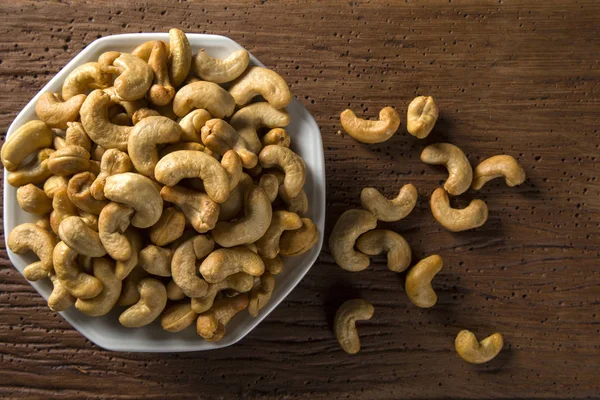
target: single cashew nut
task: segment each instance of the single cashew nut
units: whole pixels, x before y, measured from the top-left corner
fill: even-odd
[[[151,103],[160,106],[168,105],[172,100],[175,94],[175,88],[170,83],[168,72],[168,55],[165,44],[161,41],[155,41],[151,54],[147,62],[154,72],[154,81],[147,94],[147,96]]]
[[[229,276],[224,280],[214,283],[209,284],[208,290],[204,296],[192,298],[191,303],[191,308],[198,314],[208,311],[213,305],[218,294],[222,291],[230,289],[240,293],[248,292],[253,288],[254,277],[243,272],[240,272]]]
[[[153,275],[167,277],[171,277],[171,265],[173,254],[173,250],[153,245],[149,245],[140,251],[139,256],[139,265],[147,272]]]
[[[106,180],[104,191],[105,197],[115,202],[121,203],[132,207],[135,211],[131,223],[134,227],[143,228],[147,228],[155,224],[162,214],[163,201],[158,190],[153,181],[142,175],[128,172],[109,176]]]
[[[53,285],[53,289],[48,299],[48,305],[50,309],[56,312],[64,311],[71,307],[75,303],[76,299],[71,295],[61,282],[59,278],[53,273],[49,276]]]
[[[101,281],[97,278],[84,272],[77,261],[78,253],[72,249],[65,243],[61,241],[54,247],[53,256],[53,261],[55,272],[61,283],[68,291],[71,295],[79,299],[90,299],[96,296],[102,291],[103,285]]]
[[[182,132],[179,125],[175,122],[165,117],[159,116],[151,116],[144,119],[137,123],[130,134],[128,144],[128,150],[129,156],[133,164],[137,171],[147,176],[153,177],[155,167],[158,162],[158,153],[155,146],[162,144],[178,142]]]
[[[71,97],[68,101],[63,101],[58,93],[46,92],[40,96],[36,105],[36,113],[40,119],[42,121],[52,128],[67,129],[67,123],[75,121],[79,118],[79,111],[87,95],[82,94]]]
[[[209,112],[203,109],[195,109],[180,119],[179,122],[183,132],[181,136],[181,140],[185,141],[201,143],[202,142],[201,135],[201,130],[207,121],[213,119]]]
[[[169,300],[171,300],[175,301],[184,299],[186,297],[185,294],[181,288],[172,280],[170,280],[166,287],[167,291],[167,296]]]
[[[372,144],[385,142],[393,136],[397,130],[401,122],[399,114],[391,107],[385,107],[379,113],[379,120],[375,121],[367,120],[357,117],[353,110],[347,109],[340,114],[340,121],[344,130],[352,137],[358,141],[363,143]]]
[[[157,223],[150,228],[150,239],[152,243],[158,246],[164,246],[173,242],[182,236],[185,228],[185,215],[173,207],[163,209],[163,213]]]
[[[280,109],[285,107],[291,102],[292,96],[289,87],[283,78],[274,71],[266,68],[255,66],[251,66],[231,85],[229,92],[233,97],[237,105],[241,107],[245,105],[256,96],[260,95],[275,108]]]
[[[16,194],[18,204],[25,212],[41,215],[49,214],[52,210],[52,199],[49,198],[43,190],[32,184],[27,184],[27,185],[19,187]]]
[[[357,354],[360,350],[360,341],[356,325],[356,320],[370,320],[374,313],[374,308],[372,304],[362,299],[353,299],[345,302],[340,306],[336,313],[334,321],[334,332],[337,340],[344,351],[350,354]]]
[[[216,118],[223,118],[232,114],[235,107],[235,101],[227,91],[215,83],[203,81],[198,81],[182,87],[177,91],[173,101],[173,110],[177,116],[183,117],[194,109],[205,109]]]
[[[108,108],[111,103],[110,95],[101,90],[93,90],[87,97],[82,106],[80,111],[81,121],[85,130],[91,139],[97,144],[107,149],[116,148],[124,151],[127,147],[128,138],[133,127],[118,125],[111,123],[108,116]]]
[[[49,232],[41,227],[33,223],[25,223],[19,225],[12,230],[8,237],[7,242],[8,247],[16,254],[23,254],[31,251],[41,260],[26,266],[23,272],[24,277],[32,282],[46,277],[53,271],[53,259],[52,255],[56,242],[53,235]]]
[[[130,306],[136,303],[140,300],[140,294],[138,290],[138,285],[142,279],[147,277],[148,275],[144,269],[137,265],[122,281],[123,282],[121,294],[117,302],[117,305],[122,306]]]
[[[287,211],[293,212],[299,215],[304,215],[307,213],[309,205],[308,199],[305,191],[301,190],[299,195],[293,198],[288,195],[284,185],[280,185],[278,193],[281,199],[286,206]]]
[[[444,189],[449,193],[453,195],[459,195],[467,191],[471,184],[473,176],[472,168],[467,158],[460,148],[454,145],[447,143],[437,143],[428,146],[423,150],[420,157],[422,161],[428,164],[439,165],[444,164],[448,170],[449,175],[444,185]]]
[[[75,216],[68,216],[60,224],[58,230],[58,234],[61,240],[78,253],[84,255],[92,257],[101,257],[105,255],[106,251],[100,240],[98,232],[96,232],[92,229],[83,221],[81,217]]]
[[[108,202],[105,200],[96,200],[92,195],[90,191],[90,187],[96,179],[95,175],[90,172],[82,172],[75,175],[69,180],[67,192],[70,200],[77,207],[82,210],[92,214],[99,215]]]
[[[263,146],[272,145],[277,145],[289,148],[291,143],[291,139],[289,135],[285,129],[281,128],[275,128],[270,130],[262,137],[261,141]]]
[[[96,200],[101,200],[105,199],[104,194],[104,189],[106,180],[109,176],[128,172],[132,170],[132,164],[128,154],[114,148],[105,151],[102,155],[100,167],[101,172],[98,175],[90,187],[90,192]]]
[[[286,192],[291,199],[299,195],[306,180],[306,168],[303,160],[295,153],[291,150],[282,146],[270,145],[263,148],[259,155],[259,159],[260,165],[264,168],[277,167],[284,171],[285,175],[283,184]]]
[[[144,278],[138,283],[137,288],[140,295],[140,300],[135,304],[124,311],[119,317],[119,322],[124,326],[130,328],[134,328],[146,326],[158,318],[166,306],[167,302],[166,288],[161,281],[151,278]]]
[[[260,278],[260,285],[257,287],[252,289],[249,294],[249,302],[248,309],[250,316],[257,317],[259,312],[266,304],[270,300],[275,284],[275,278],[270,272],[266,271]]]
[[[367,268],[370,263],[369,257],[362,253],[354,250],[355,243],[359,236],[368,231],[375,229],[377,222],[377,218],[369,212],[361,210],[348,210],[341,215],[333,229],[329,241],[330,250],[335,261],[342,269],[353,272],[361,271]]]
[[[271,174],[265,174],[260,177],[259,183],[259,187],[263,188],[268,197],[270,202],[273,203],[277,197],[279,190],[279,183],[278,179],[275,175]]]
[[[219,154],[224,155],[228,151],[232,149],[239,155],[245,168],[251,168],[257,165],[257,157],[255,153],[250,150],[248,145],[245,140],[241,137],[233,127],[226,122],[220,119],[211,119],[205,123],[201,130],[202,141],[206,147]]]
[[[516,159],[509,155],[498,155],[489,158],[481,162],[474,170],[474,178],[471,187],[475,190],[479,190],[489,181],[496,178],[504,177],[506,183],[509,187],[513,187],[522,184],[525,180],[526,177],[523,169],[519,164]]]
[[[216,250],[209,254],[200,266],[199,270],[206,281],[210,283],[215,283],[227,278],[229,276],[239,272],[244,272],[253,276],[259,276],[263,274],[265,270],[265,265],[259,255],[244,247],[235,247],[233,248],[223,248]]]
[[[109,87],[111,82],[111,75],[101,70],[100,65],[96,62],[88,62],[77,67],[68,75],[63,84],[62,89],[62,98],[66,101],[80,94],[86,94],[91,89],[103,89]]]
[[[411,250],[409,245],[402,236],[395,232],[387,230],[378,229],[367,232],[359,237],[356,243],[356,248],[361,252],[370,256],[374,256],[386,253],[388,262],[387,265],[390,270],[396,272],[401,272],[405,270],[410,266],[411,258]]]
[[[116,304],[121,294],[122,286],[121,280],[116,277],[114,271],[114,264],[111,260],[104,258],[95,258],[93,261],[93,270],[94,276],[102,282],[102,291],[96,297],[89,299],[77,299],[75,306],[79,311],[89,316],[99,316],[106,315]]]
[[[214,228],[217,222],[219,213],[219,204],[213,201],[209,196],[204,193],[185,188],[181,186],[166,186],[161,189],[160,194],[164,200],[177,206],[183,213],[187,219],[198,233],[204,233]]]
[[[10,185],[16,187],[22,186],[28,184],[39,184],[45,182],[52,174],[48,168],[49,157],[56,151],[48,148],[38,151],[36,155],[28,164],[9,174],[7,179]]]
[[[90,152],[92,143],[83,126],[80,122],[67,122],[67,126],[65,134],[65,139],[66,145],[73,145],[83,147],[86,151]]]
[[[52,174],[65,176],[72,175],[80,172],[87,171],[90,167],[90,153],[80,146],[69,145],[58,150],[51,154],[48,160],[48,168]]]
[[[266,102],[257,102],[249,105],[238,110],[232,117],[230,121],[231,126],[236,130],[241,138],[245,140],[248,145],[250,150],[255,153],[259,153],[262,145],[257,133],[257,130],[262,127],[271,128],[281,128],[287,126],[290,122],[290,118],[287,111],[278,109]]]
[[[198,235],[187,240],[177,247],[173,255],[171,266],[172,277],[174,281],[183,291],[188,297],[201,297],[205,295],[208,289],[208,283],[197,274],[198,269],[196,265],[196,261],[205,257],[214,249],[214,241],[207,236],[202,235]]]
[[[286,211],[274,211],[272,214],[271,224],[265,233],[256,243],[258,251],[260,254],[267,258],[273,258],[279,254],[279,243],[281,235],[285,231],[300,229],[302,227],[303,223],[301,219],[297,214]]]
[[[6,140],[1,150],[1,155],[2,163],[8,171],[16,171],[24,160],[30,155],[52,145],[53,133],[49,126],[42,121],[34,120],[24,124],[6,138]]]
[[[433,128],[437,120],[439,112],[433,97],[429,96],[418,96],[409,104],[407,114],[407,129],[410,134],[420,139],[427,137]]]
[[[247,51],[242,49],[232,52],[225,60],[217,59],[210,56],[202,49],[193,57],[192,70],[203,80],[218,83],[225,83],[230,82],[239,77],[247,69],[249,62],[249,55]]]
[[[131,257],[132,251],[131,245],[124,234],[130,224],[134,210],[130,207],[119,203],[112,202],[103,208],[99,216],[98,223],[99,237],[102,244],[110,256],[116,260],[126,261]]]
[[[495,333],[478,342],[474,334],[467,330],[460,331],[455,340],[455,347],[456,351],[463,360],[473,364],[480,364],[488,362],[497,356],[502,349],[503,345],[503,336],[499,333]]]
[[[161,315],[161,326],[165,331],[174,332],[180,332],[194,323],[198,315],[197,313],[193,311],[189,300],[170,305]]]
[[[170,80],[173,86],[177,87],[185,80],[189,73],[192,61],[192,57],[191,46],[184,32],[175,28],[169,29],[170,59],[169,72]]]
[[[456,209],[451,207],[449,197],[444,189],[438,188],[433,193],[430,200],[430,205],[434,218],[443,226],[450,231],[454,232],[458,232],[476,228],[482,226],[486,221],[488,217],[488,208],[484,201],[478,199],[472,200],[470,204],[464,209]]]
[[[378,220],[382,221],[393,222],[405,218],[414,208],[416,204],[418,196],[417,190],[415,186],[411,184],[405,184],[400,190],[398,195],[394,199],[390,200],[386,199],[376,188],[364,188],[361,193],[360,197],[363,208],[376,216]]]
[[[263,260],[265,264],[266,271],[273,275],[277,275],[283,271],[283,261],[279,255],[278,255],[273,258],[270,259],[263,257]]]
[[[412,303],[418,307],[423,308],[429,308],[434,306],[437,301],[437,296],[432,287],[431,282],[435,275],[442,269],[443,261],[439,255],[432,255],[420,261],[410,269],[406,277],[405,286],[406,293]]]
[[[116,92],[121,99],[128,101],[134,101],[143,98],[153,82],[154,74],[153,70],[145,61],[138,57],[130,54],[110,51],[101,55],[98,60],[101,69],[108,73],[120,75],[114,80],[114,85]]]
[[[52,229],[54,233],[58,234],[59,225],[64,219],[70,216],[74,216],[78,215],[76,208],[72,203],[68,197],[67,188],[65,187],[57,190],[53,197],[52,205],[53,209],[50,215],[50,222]]]
[[[319,238],[319,232],[316,226],[310,218],[302,218],[302,225],[299,229],[283,232],[279,242],[279,246],[280,250],[279,254],[283,256],[296,256],[304,253],[310,250],[317,242]]]
[[[216,300],[210,310],[198,316],[196,323],[197,333],[208,342],[214,342],[222,339],[225,334],[225,328],[228,322],[239,312],[248,307],[249,300],[247,294],[240,294],[233,297]]]
[[[131,257],[124,261],[120,260],[116,260],[115,274],[118,278],[122,280],[126,278],[138,264],[139,254],[144,244],[143,238],[139,230],[132,227],[129,227],[124,234],[126,238],[130,244],[131,248]]]
[[[142,59],[147,62],[149,59],[153,49],[156,41],[147,41],[137,46],[131,53],[131,54],[136,56]],[[165,46],[166,52],[169,57],[170,55],[170,44],[166,42],[162,42]]]

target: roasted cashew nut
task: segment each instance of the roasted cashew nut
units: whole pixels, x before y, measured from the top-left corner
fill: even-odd
[[[503,345],[503,336],[499,333],[495,333],[478,342],[474,334],[467,330],[460,331],[455,340],[455,347],[456,351],[463,360],[473,364],[480,364],[488,362],[497,356],[502,349]]]
[[[340,267],[348,271],[355,272],[361,271],[367,268],[370,263],[369,257],[362,253],[354,250],[355,243],[359,236],[368,231],[375,229],[377,223],[377,219],[372,213],[361,210],[348,210],[341,215],[333,229],[330,236],[329,243],[330,250],[335,261]]]
[[[229,276],[224,280],[214,283],[209,284],[208,290],[204,296],[192,298],[191,305],[192,310],[199,314],[207,311],[212,307],[217,296],[221,291],[230,289],[240,293],[248,292],[253,288],[254,277],[243,272],[240,272]]]
[[[233,127],[226,122],[220,119],[211,119],[205,123],[201,130],[201,135],[202,141],[207,148],[221,155],[232,149],[238,154],[242,161],[244,168],[251,168],[257,165],[257,155],[249,149],[249,146]]]
[[[203,109],[195,109],[180,119],[179,122],[183,132],[181,136],[181,141],[193,142],[202,143],[201,130],[205,123],[211,119],[212,117],[209,112]]]
[[[410,266],[411,258],[411,250],[409,245],[403,237],[397,233],[389,230],[376,229],[365,233],[359,237],[356,243],[356,248],[361,252],[370,256],[374,256],[387,253],[387,265],[390,270],[394,272],[401,272],[405,270]]]
[[[284,108],[291,102],[292,96],[289,88],[285,80],[278,74],[274,71],[266,68],[255,66],[251,66],[231,85],[229,92],[234,99],[236,104],[241,107],[247,104],[256,96],[260,95],[275,108],[280,109]]]
[[[349,354],[357,354],[360,350],[360,341],[356,325],[356,320],[370,320],[374,313],[374,308],[372,304],[362,299],[353,299],[345,302],[340,306],[336,313],[334,321],[334,333],[342,349]]]
[[[451,207],[449,197],[444,189],[438,188],[433,193],[430,200],[430,205],[434,218],[443,226],[450,231],[454,232],[458,232],[476,228],[482,226],[486,221],[488,217],[488,208],[484,201],[477,199],[472,200],[470,204],[465,209],[456,209]]]
[[[96,297],[89,299],[77,299],[75,306],[79,311],[86,315],[96,317],[106,315],[116,304],[121,294],[122,286],[122,281],[115,276],[114,269],[114,264],[111,260],[104,258],[93,258],[93,275],[102,282],[102,290]]]
[[[291,150],[282,146],[270,145],[265,147],[260,151],[259,160],[261,167],[266,168],[277,167],[285,172],[285,176],[283,185],[288,196],[291,198],[297,197],[300,193],[306,180],[306,168],[303,160],[295,153]]]
[[[214,241],[207,236],[199,235],[186,240],[175,249],[171,263],[171,272],[173,280],[183,291],[188,297],[201,297],[205,295],[208,289],[208,283],[201,277],[197,273],[198,269],[196,265],[197,260],[202,259],[211,253],[214,248]]]
[[[127,205],[133,208],[135,212],[131,222],[132,225],[139,228],[147,228],[155,224],[162,214],[163,201],[158,190],[153,181],[142,175],[128,172],[109,176],[106,180],[104,191],[105,197],[113,201]]]
[[[70,216],[77,216],[76,207],[72,203],[68,197],[67,188],[59,188],[54,194],[52,204],[53,210],[50,215],[50,222],[52,229],[54,233],[58,234],[59,225],[64,219]]]
[[[53,289],[48,299],[48,305],[50,309],[56,312],[64,311],[71,307],[75,303],[76,299],[71,295],[61,282],[59,278],[53,272],[49,276],[51,281],[53,285]]]
[[[32,184],[28,184],[18,188],[16,194],[17,201],[20,207],[26,212],[41,215],[49,214],[52,210],[52,199],[49,198],[43,190]]]
[[[236,273],[243,272],[253,276],[259,276],[263,274],[265,270],[265,265],[260,256],[245,247],[236,247],[232,248],[223,248],[216,250],[209,254],[201,264],[199,269],[206,282],[213,283],[219,282]]]
[[[186,218],[192,225],[195,230],[199,233],[204,233],[214,228],[217,222],[219,213],[219,204],[213,201],[209,196],[204,193],[196,191],[180,186],[166,186],[161,189],[160,195],[164,200],[177,206],[182,211]]]
[[[242,49],[235,51],[223,60],[214,58],[207,54],[203,48],[197,54],[193,56],[192,71],[203,80],[218,83],[225,83],[233,81],[241,75],[247,69],[249,62],[249,55],[247,51]]]
[[[382,195],[376,188],[364,188],[361,193],[360,197],[363,208],[376,216],[379,221],[393,222],[405,218],[414,208],[416,204],[418,196],[417,190],[415,186],[411,184],[405,184],[400,190],[396,198],[389,200]]]
[[[12,172],[16,171],[25,159],[30,155],[42,149],[52,146],[53,133],[49,126],[43,122],[38,120],[33,120],[24,124],[6,138],[6,140],[1,150],[1,157],[2,163],[7,170]]]
[[[49,198],[53,199],[56,193],[61,192],[64,188],[65,192],[68,188],[68,178],[61,176],[53,175],[47,179],[44,183],[43,187],[44,191]]]
[[[69,216],[60,223],[58,230],[58,234],[61,240],[79,254],[92,257],[101,257],[105,255],[106,251],[100,240],[98,232],[96,232],[92,229],[83,221],[81,217],[75,216]]]
[[[433,128],[437,120],[439,112],[433,97],[429,96],[418,96],[409,104],[407,114],[407,131],[412,135],[420,139],[427,137]]]
[[[167,291],[167,296],[169,300],[171,300],[175,301],[184,299],[186,297],[185,294],[181,288],[172,280],[170,280],[166,287]]]
[[[84,211],[92,214],[99,215],[102,210],[108,203],[106,200],[97,200],[91,195],[90,188],[96,178],[94,174],[90,172],[82,172],[75,175],[69,180],[67,192],[70,200],[75,206]]]
[[[136,328],[145,326],[156,320],[167,305],[167,298],[166,289],[161,281],[151,278],[143,278],[136,287],[141,297],[138,302],[124,311],[119,317],[119,322],[124,326],[130,328]]]
[[[296,256],[304,253],[310,250],[317,242],[319,238],[319,232],[316,226],[310,218],[302,218],[302,225],[299,229],[283,232],[279,242],[279,246],[280,250],[279,254],[283,256]]]
[[[175,89],[170,83],[168,71],[168,54],[165,44],[161,41],[156,41],[154,45],[150,56],[147,62],[154,72],[154,81],[147,94],[148,99],[151,103],[160,106],[168,105],[172,100],[175,94]]]
[[[437,301],[437,296],[432,287],[431,282],[435,275],[442,269],[443,261],[439,255],[432,255],[420,261],[410,269],[406,277],[405,286],[405,290],[408,297],[411,302],[418,307],[423,308],[429,308],[434,306]]]
[[[352,137],[356,140],[363,143],[372,144],[385,142],[393,136],[398,129],[401,121],[397,112],[391,107],[385,107],[379,113],[379,120],[375,121],[367,120],[357,117],[353,110],[347,109],[340,114],[340,121],[344,130]]]
[[[80,172],[87,171],[90,169],[90,153],[81,146],[69,145],[58,150],[51,154],[48,160],[48,169],[52,174],[66,176],[76,174]]]
[[[161,326],[165,331],[172,332],[180,332],[194,323],[198,315],[197,313],[193,311],[189,300],[170,305],[161,315]]]
[[[67,129],[67,123],[75,121],[79,118],[79,111],[86,97],[85,93],[74,96],[64,102],[58,93],[46,92],[40,96],[36,104],[36,113],[40,119],[42,121],[52,128]]]
[[[251,290],[249,294],[249,302],[248,309],[250,316],[257,317],[259,312],[266,304],[270,300],[275,284],[275,278],[270,272],[266,271],[260,278],[260,284],[256,287]]]
[[[119,97],[124,100],[129,101],[134,101],[143,98],[148,91],[153,82],[154,74],[153,70],[145,61],[138,57],[130,54],[110,51],[101,55],[98,60],[101,69],[107,73],[120,75],[114,80],[114,86]]]
[[[116,148],[123,150],[127,149],[127,144],[130,132],[133,128],[128,126],[118,125],[111,123],[108,117],[108,107],[111,103],[111,99],[109,95],[101,90],[93,90],[87,97],[82,106],[80,111],[82,124],[89,137],[97,144],[107,149]]]
[[[86,94],[91,89],[100,89],[109,88],[111,81],[111,75],[102,71],[98,63],[96,62],[89,62],[75,68],[67,77],[64,82],[62,88],[62,98],[66,101],[80,94]]]
[[[15,254],[24,254],[31,250],[41,260],[26,266],[23,272],[24,277],[32,282],[47,277],[53,270],[53,259],[52,255],[56,242],[53,235],[49,232],[41,227],[33,223],[24,223],[14,228],[9,235],[7,241],[8,246]]]
[[[65,134],[65,141],[66,145],[71,145],[80,146],[90,153],[92,143],[83,126],[80,122],[67,122],[67,126]]]
[[[175,28],[169,30],[170,57],[169,74],[171,83],[175,87],[179,87],[182,82],[186,79],[190,70],[192,59],[191,46],[184,32]]]
[[[185,228],[185,215],[173,207],[163,209],[163,213],[157,223],[150,228],[150,239],[152,243],[158,246],[164,246],[170,244],[182,236]]]
[[[246,141],[251,151],[258,154],[263,146],[258,136],[257,131],[260,127],[273,128],[279,128],[287,126],[290,122],[290,118],[287,111],[278,109],[266,102],[257,102],[249,105],[238,110],[231,118],[230,123],[234,129],[238,132],[239,136]]]
[[[135,266],[131,271],[122,281],[123,282],[121,294],[118,300],[117,305],[122,306],[130,306],[136,303],[140,300],[140,294],[138,290],[138,285],[142,279],[146,278],[148,275],[144,269],[139,266]]]
[[[130,224],[134,210],[130,207],[119,203],[111,202],[101,210],[98,221],[98,229],[100,241],[107,252],[113,259],[125,261],[131,257],[132,252],[131,245],[124,234]]]
[[[165,117],[159,116],[151,116],[144,119],[137,123],[130,134],[127,147],[130,158],[136,170],[140,173],[150,177],[154,177],[154,170],[158,161],[158,154],[156,146],[161,144],[172,143],[179,141],[182,131],[179,125],[175,122]]]
[[[280,185],[278,192],[279,196],[283,202],[286,206],[287,211],[296,213],[301,216],[306,214],[308,210],[309,204],[307,196],[305,191],[301,190],[299,195],[293,198],[288,195],[284,185]]]
[[[213,342],[221,340],[225,334],[225,327],[230,320],[240,311],[248,307],[249,300],[247,294],[240,294],[233,297],[220,299],[216,301],[210,310],[198,316],[196,323],[197,333],[208,342]]]
[[[474,170],[474,178],[471,187],[475,190],[479,190],[489,181],[496,178],[504,177],[506,183],[510,188],[522,184],[525,180],[526,176],[524,171],[517,161],[511,155],[498,155],[489,158],[481,162]]]
[[[137,46],[131,53],[133,55],[138,57],[147,62],[149,59],[153,49],[156,41],[147,41]],[[170,56],[170,43],[162,41],[164,45],[166,50],[167,56]]]
[[[283,266],[283,261],[279,255],[277,255],[277,256],[271,259],[270,259],[263,257],[263,260],[265,264],[266,271],[273,275],[277,275],[283,271],[284,264]]]
[[[439,165],[444,164],[448,170],[449,175],[444,185],[444,189],[449,193],[453,195],[459,195],[468,190],[471,184],[473,176],[472,168],[467,158],[460,148],[454,145],[447,143],[437,143],[428,146],[423,150],[420,157],[422,161],[428,164]]]
[[[173,101],[173,110],[177,116],[182,117],[195,109],[206,109],[214,118],[223,118],[229,116],[233,113],[235,106],[235,101],[227,91],[215,83],[203,81],[198,81],[184,86],[179,89],[176,94]]]
[[[100,167],[101,172],[97,176],[95,180],[90,187],[90,192],[96,200],[101,200],[105,199],[104,194],[104,188],[107,178],[112,175],[130,172],[132,169],[132,164],[128,155],[120,150],[114,149],[110,149],[103,152]]]
[[[28,164],[9,174],[7,179],[10,185],[16,187],[22,186],[28,184],[39,184],[45,182],[52,174],[48,168],[48,163],[50,156],[56,151],[48,148],[38,151],[36,155]]]
[[[140,251],[139,256],[139,264],[144,270],[150,274],[160,276],[167,277],[171,277],[171,264],[173,255],[173,251],[172,249],[160,247],[155,245],[149,245]]]
[[[280,250],[279,245],[281,235],[286,231],[299,229],[302,227],[303,223],[301,219],[297,214],[286,211],[274,211],[272,214],[271,224],[265,233],[256,243],[258,251],[261,255],[267,258],[273,258],[278,255]]]
[[[90,299],[96,296],[102,291],[103,285],[99,279],[82,271],[82,269],[77,261],[78,253],[63,242],[59,242],[54,248],[53,255],[53,261],[55,272],[61,283],[68,291],[71,295],[79,299]]]
[[[285,129],[281,128],[275,128],[270,130],[262,137],[261,141],[263,146],[272,145],[277,145],[289,148],[291,143],[291,139],[289,135]]]

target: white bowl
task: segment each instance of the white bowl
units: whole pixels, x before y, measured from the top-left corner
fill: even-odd
[[[60,313],[72,326],[94,343],[103,348],[116,351],[173,352],[208,350],[229,346],[239,341],[261,322],[294,288],[308,271],[318,257],[323,241],[325,214],[325,173],[323,147],[319,129],[314,119],[300,102],[294,99],[288,107],[291,123],[287,128],[292,140],[292,147],[305,161],[308,174],[305,188],[310,204],[307,216],[313,220],[320,232],[320,240],[310,251],[298,257],[285,258],[284,271],[276,277],[276,285],[270,301],[260,312],[257,318],[253,318],[245,311],[238,314],[227,326],[224,339],[215,343],[205,342],[195,331],[195,325],[179,333],[164,332],[157,321],[146,327],[135,329],[124,328],[118,321],[118,316],[124,308],[116,309],[105,316],[97,318],[89,317],[79,312],[73,307]],[[40,95],[47,91],[60,92],[63,80],[77,66],[90,61],[96,61],[99,55],[108,50],[130,52],[139,44],[152,40],[168,40],[168,33],[143,33],[118,35],[101,38],[90,44],[60,71],[27,105],[19,114],[8,129],[7,136],[27,121],[37,119],[35,105]],[[8,171],[4,170],[4,229],[6,238],[14,227],[22,223],[35,221],[36,217],[21,210],[16,200],[16,189],[7,183]],[[210,55],[221,58],[243,47],[230,39],[219,35],[187,34],[194,53],[203,47]],[[33,255],[20,256],[6,247],[10,259],[19,272],[23,272],[24,267],[35,260]],[[29,283],[47,300],[51,292],[50,280]],[[251,64],[264,66],[258,59],[251,55]]]

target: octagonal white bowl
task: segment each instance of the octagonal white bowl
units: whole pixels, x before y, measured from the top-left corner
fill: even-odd
[[[323,148],[319,129],[314,119],[300,102],[294,99],[288,107],[291,123],[287,128],[292,140],[292,148],[305,160],[308,175],[305,188],[310,204],[307,216],[314,221],[320,231],[320,240],[310,251],[298,257],[285,258],[285,270],[276,277],[276,285],[270,301],[260,312],[258,318],[253,318],[245,311],[238,314],[228,325],[224,339],[215,343],[206,342],[196,334],[194,325],[179,333],[170,333],[162,330],[158,321],[146,327],[135,329],[124,328],[118,321],[118,316],[123,309],[119,307],[103,317],[93,318],[80,313],[73,307],[60,313],[73,327],[97,345],[106,349],[118,351],[157,352],[175,352],[208,350],[229,346],[239,341],[261,322],[295,287],[315,262],[322,246],[325,216],[325,173]],[[26,121],[36,119],[35,105],[39,96],[46,91],[60,92],[64,79],[75,68],[83,63],[96,60],[105,51],[112,50],[128,52],[141,43],[151,40],[169,40],[167,33],[143,33],[117,35],[101,38],[90,44],[60,71],[27,105],[19,114],[8,129],[7,137]],[[8,171],[4,170],[4,223],[5,237],[16,226],[22,223],[35,221],[36,217],[21,210],[16,200],[16,189],[7,183]],[[203,47],[213,57],[223,58],[235,50],[243,49],[240,45],[227,37],[201,34],[187,34],[194,53]],[[35,260],[33,255],[17,255],[6,247],[10,259],[19,272],[23,272],[24,267]],[[30,283],[46,301],[51,292],[51,283],[47,280]],[[251,64],[264,66],[258,59],[251,55]]]

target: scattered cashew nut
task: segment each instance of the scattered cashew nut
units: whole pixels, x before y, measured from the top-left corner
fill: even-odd
[[[369,257],[362,253],[354,250],[355,243],[359,236],[368,231],[375,229],[377,223],[377,219],[372,213],[361,210],[348,210],[341,215],[333,229],[329,241],[330,250],[335,261],[340,267],[348,271],[355,272],[361,271],[367,268],[370,263]]]
[[[418,96],[409,104],[407,114],[407,131],[412,135],[420,139],[427,137],[433,128],[437,120],[439,112],[433,97],[429,96]]]
[[[398,113],[391,107],[385,107],[379,113],[379,120],[375,121],[367,120],[357,117],[353,110],[347,109],[340,114],[340,121],[344,130],[352,137],[358,141],[369,144],[381,143],[386,141],[392,137],[398,129],[401,121]]]
[[[495,333],[478,342],[474,334],[467,330],[460,331],[455,340],[455,347],[456,351],[463,360],[473,364],[480,364],[488,362],[497,356],[502,349],[503,345],[503,336],[499,333]]]
[[[356,320],[370,320],[374,313],[374,308],[372,304],[362,299],[353,299],[345,302],[340,306],[336,313],[334,321],[334,332],[337,340],[344,351],[350,354],[357,354],[360,350],[360,341],[356,325]]]
[[[411,250],[409,245],[403,237],[397,233],[389,230],[376,229],[365,233],[359,237],[356,243],[356,248],[361,252],[370,256],[375,256],[383,253],[387,253],[387,265],[390,270],[396,272],[401,272],[405,270],[410,266],[411,258]]]
[[[415,186],[411,184],[405,184],[400,190],[398,195],[394,199],[390,200],[386,199],[376,188],[364,188],[361,193],[360,197],[363,208],[376,216],[379,221],[393,222],[405,218],[414,208],[416,204],[418,196],[417,190]]]
[[[498,155],[489,158],[481,162],[474,170],[474,178],[471,187],[475,190],[479,190],[489,181],[495,178],[504,177],[506,183],[509,187],[513,187],[519,185],[524,182],[526,177],[524,171],[515,158],[509,155]]]
[[[486,221],[488,217],[488,209],[486,203],[479,199],[474,199],[466,208],[460,209],[451,208],[449,197],[444,189],[438,188],[433,193],[430,200],[430,205],[434,218],[443,226],[450,231],[454,232],[458,232],[476,228],[482,226]]]
[[[444,164],[448,170],[449,175],[444,185],[444,189],[449,193],[453,195],[459,195],[468,190],[472,182],[473,176],[472,168],[467,158],[460,148],[454,145],[447,143],[436,143],[426,147],[422,152],[420,157],[422,161],[428,164],[439,165]]]
[[[410,269],[406,277],[405,286],[406,293],[411,302],[418,307],[423,308],[429,308],[434,306],[437,301],[437,296],[432,287],[431,282],[435,275],[442,269],[443,261],[439,255],[432,255],[420,261]]]

